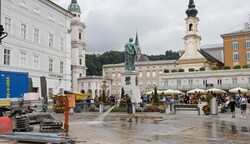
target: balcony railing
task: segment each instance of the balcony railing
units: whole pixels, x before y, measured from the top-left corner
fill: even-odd
[[[184,85],[182,86],[160,86],[159,85],[158,90],[164,90],[171,89],[183,91],[186,91],[197,88],[205,89],[209,89],[213,87],[207,86],[207,87],[204,85]],[[215,88],[224,89],[222,90],[227,90],[237,87],[245,88],[246,89],[250,89],[250,84],[227,84],[217,85],[213,84],[214,89]]]

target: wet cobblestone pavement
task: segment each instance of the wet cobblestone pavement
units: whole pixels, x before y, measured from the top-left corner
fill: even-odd
[[[69,136],[81,141],[86,141],[87,144],[250,144],[250,112],[247,110],[247,115],[248,119],[241,119],[239,109],[236,113],[236,118],[231,118],[231,113],[219,114],[219,117],[214,117],[202,115],[198,116],[196,112],[186,112],[188,111],[179,112],[175,115],[170,114],[152,113],[145,113],[148,115],[154,117],[158,117],[162,116],[166,119],[162,121],[153,121],[152,119],[148,119],[143,113],[137,113],[140,118],[137,124],[134,119],[133,122],[127,122],[129,116],[125,113],[111,113],[102,121],[98,121],[99,113],[83,113],[70,115],[69,126],[70,129]],[[60,121],[64,121],[64,114],[53,114],[54,118]],[[34,125],[34,131],[38,133],[39,125]]]
[[[189,114],[184,114],[185,112],[181,114],[173,115],[169,115],[157,113],[151,113],[147,115],[160,116],[164,116],[166,119],[163,121],[158,121],[156,122],[146,118],[140,119],[138,123],[134,122],[130,123],[126,121],[128,120],[126,113],[112,113],[107,117],[105,118],[103,122],[95,121],[95,119],[98,115],[97,113],[89,114],[80,114],[71,119],[70,126],[70,136],[76,137],[80,140],[86,140],[88,144],[167,144],[207,144],[205,143],[212,144],[250,144],[250,123],[248,119],[243,119],[239,118],[232,119],[230,113],[226,114],[220,114],[219,118],[206,116],[204,115],[199,116],[195,113]],[[142,116],[142,114],[136,113]]]

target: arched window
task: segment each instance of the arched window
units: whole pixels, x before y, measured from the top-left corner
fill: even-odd
[[[189,31],[193,31],[193,24],[191,24],[193,23],[189,24]]]
[[[82,36],[81,33],[79,33],[79,37],[80,41]]]

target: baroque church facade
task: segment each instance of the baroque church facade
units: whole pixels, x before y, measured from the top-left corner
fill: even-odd
[[[139,74],[139,86],[142,93],[145,93],[152,90],[156,87],[160,90],[172,89],[176,89],[180,90],[185,91],[196,88],[200,88],[207,89],[213,87],[220,88],[226,90],[240,86],[241,87],[249,89],[250,87],[250,76],[249,69],[231,70],[214,70],[217,69],[221,69],[224,65],[224,56],[223,45],[210,45],[200,46],[201,36],[198,35],[198,25],[199,19],[197,16],[198,12],[196,8],[193,0],[190,0],[187,11],[186,10],[187,18],[185,19],[186,23],[186,34],[183,39],[184,39],[184,50],[182,51],[178,60],[150,61],[137,61],[135,64],[135,69]],[[103,66],[103,79],[111,80],[110,92],[120,98],[121,82],[121,74],[124,70],[124,63],[119,64],[111,64]],[[136,38],[138,42],[138,37],[136,34]]]

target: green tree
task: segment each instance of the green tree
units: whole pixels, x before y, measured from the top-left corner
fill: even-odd
[[[86,59],[87,75],[90,76],[94,75],[99,76],[103,75],[102,74],[102,71],[103,65],[109,64],[113,64],[124,63],[125,55],[125,53],[124,52],[114,51],[108,51],[104,53],[100,55],[101,54],[86,54]],[[177,52],[173,52],[170,50],[165,52],[165,56],[164,54],[158,55],[153,55],[149,56],[145,55],[152,61],[163,60],[171,60],[178,59],[179,57],[179,53]]]
[[[102,102],[105,103],[107,102],[107,99],[105,94],[105,90],[103,88],[102,95]]]
[[[123,86],[121,89],[121,99],[125,98],[124,97],[125,92]]]
[[[154,89],[153,99],[153,103],[156,104],[160,103],[159,102],[159,98],[156,86]]]

